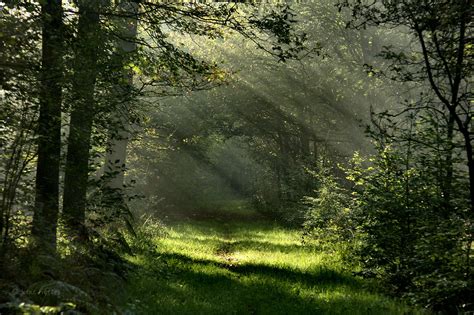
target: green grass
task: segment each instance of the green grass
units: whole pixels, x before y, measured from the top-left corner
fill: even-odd
[[[249,214],[214,218],[208,216],[174,222],[167,227],[167,237],[155,239],[158,255],[145,255],[130,257],[130,261],[139,266],[128,283],[125,308],[134,314],[417,314],[418,312],[398,302],[365,288],[364,284],[345,271],[337,253],[320,252],[314,247],[301,245],[299,231],[284,228]]]

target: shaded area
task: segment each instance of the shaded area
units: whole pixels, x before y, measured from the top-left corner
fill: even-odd
[[[173,253],[163,254],[159,257],[165,265],[173,264],[177,272],[181,273],[187,267],[183,267],[191,265],[198,268],[205,267],[211,267],[224,268],[230,270],[233,274],[228,276],[245,276],[252,275],[263,278],[268,277],[275,281],[289,281],[298,282],[308,286],[313,286],[322,284],[343,285],[355,288],[360,288],[361,284],[357,279],[346,274],[322,266],[310,272],[305,272],[293,269],[261,264],[254,264],[246,263],[230,266],[224,262],[218,262],[210,260],[193,258],[181,254]]]
[[[185,222],[193,222],[198,221],[219,223],[234,222],[245,222],[266,221],[268,220],[265,216],[260,213],[252,211],[243,210],[243,209],[238,208],[234,210],[219,211],[221,212],[214,211],[204,210],[195,211],[174,209],[172,212],[168,212],[160,213],[163,217],[164,221],[173,224],[177,224]]]

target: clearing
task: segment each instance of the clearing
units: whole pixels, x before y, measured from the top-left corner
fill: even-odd
[[[165,229],[166,236],[155,239],[157,253],[130,257],[130,261],[138,266],[127,287],[126,307],[131,314],[419,314],[404,304],[368,289],[368,285],[345,270],[337,252],[324,252],[314,246],[302,245],[300,231],[286,228],[260,217],[253,212],[241,213],[234,215],[218,216],[212,215],[173,220]]]

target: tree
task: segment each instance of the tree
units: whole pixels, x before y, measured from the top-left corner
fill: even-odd
[[[344,15],[338,12],[332,1],[311,1],[296,5],[293,9],[305,23],[297,25],[298,29],[307,34],[310,47],[318,47],[319,58],[314,55],[302,60],[276,64],[264,52],[251,50],[251,43],[246,43],[237,36],[229,35],[226,46],[212,39],[195,45],[186,41],[186,36],[176,35],[175,41],[185,43],[202,58],[212,60],[225,60],[224,64],[231,74],[228,85],[208,92],[190,93],[189,99],[163,100],[171,106],[165,108],[171,120],[177,121],[172,112],[175,107],[178,113],[181,104],[187,103],[199,113],[203,107],[209,113],[203,116],[196,114],[198,120],[206,120],[206,131],[194,137],[210,139],[208,130],[215,130],[216,134],[242,142],[255,160],[262,165],[248,187],[260,205],[265,205],[270,212],[280,208],[283,213],[290,213],[288,205],[298,203],[303,195],[311,192],[314,182],[304,168],[314,168],[317,157],[327,150],[334,161],[346,162],[356,148],[368,152],[371,147],[363,132],[360,121],[369,121],[369,109],[371,105],[385,109],[395,98],[387,96],[388,84],[376,76],[369,77],[363,68],[363,63],[374,60],[376,48],[390,41],[393,35],[390,31],[368,30],[350,30],[345,28]],[[166,131],[155,121],[151,121],[151,126],[159,125],[156,131],[159,135]],[[188,122],[183,127],[176,125],[178,130],[192,124]],[[390,88],[397,88],[391,83]],[[180,137],[176,131],[176,138]]]
[[[16,224],[20,211],[23,215],[27,209],[23,205],[32,201],[32,188],[34,180],[33,162],[36,158],[36,149],[35,130],[37,118],[38,82],[34,78],[38,78],[40,55],[36,47],[40,45],[41,31],[36,10],[28,16],[28,6],[22,6],[16,3],[9,2],[2,9],[0,15],[0,27],[4,30],[0,36],[0,86],[0,147],[2,148],[0,156],[0,180],[1,184],[0,211],[0,226],[1,242],[0,255],[6,252],[20,238],[24,231]]]
[[[64,45],[63,28],[63,8],[60,0],[49,0],[41,2],[42,34],[41,82],[40,105],[37,131],[38,143],[38,150],[36,176],[36,191],[35,208],[33,220],[32,233],[39,247],[45,250],[54,252],[56,247],[56,238],[59,203],[59,175],[61,140],[61,117],[63,62],[63,49]]]
[[[124,180],[124,172],[128,142],[131,135],[130,130],[130,124],[131,122],[129,109],[131,106],[133,86],[133,81],[134,71],[126,64],[129,60],[129,55],[134,53],[137,45],[137,25],[138,5],[135,3],[124,1],[120,3],[120,9],[126,16],[116,22],[123,25],[117,27],[120,34],[117,40],[117,52],[122,70],[122,75],[115,87],[115,91],[118,97],[118,103],[114,106],[116,109],[111,118],[109,134],[108,145],[104,167],[110,178],[107,179],[107,185],[110,189],[119,191],[123,188]]]
[[[351,7],[354,20],[349,24],[354,27],[381,26],[405,28],[413,40],[413,44],[408,51],[400,51],[393,47],[387,46],[381,54],[386,59],[392,62],[391,68],[396,74],[396,80],[407,82],[426,82],[431,92],[438,99],[435,104],[425,104],[421,106],[435,108],[442,112],[447,122],[446,135],[449,142],[454,137],[453,133],[459,133],[463,140],[466,163],[469,174],[469,185],[471,205],[471,211],[474,212],[474,173],[472,119],[472,93],[469,81],[472,75],[472,4],[472,0],[440,1],[376,1],[368,2],[359,0],[354,3],[347,1],[341,1],[339,7]],[[447,161],[451,159],[448,152]],[[448,181],[450,172],[448,168]]]
[[[87,239],[85,223],[86,196],[89,179],[89,165],[92,130],[94,117],[97,111],[95,92],[95,86],[98,70],[97,60],[101,51],[101,30],[99,13],[101,9],[101,1],[78,0],[79,15],[77,37],[74,46],[74,73],[72,89],[72,109],[70,118],[64,186],[63,217],[67,231],[72,236],[79,240]]]
[[[36,202],[33,221],[32,233],[41,247],[55,248],[58,213],[60,159],[61,155],[61,120],[70,104],[71,112],[69,130],[68,148],[66,156],[64,199],[64,218],[67,229],[78,238],[84,238],[83,226],[86,217],[87,189],[90,170],[91,153],[99,124],[107,125],[111,131],[118,125],[128,124],[127,117],[113,123],[111,112],[117,109],[117,99],[125,95],[129,101],[135,96],[178,94],[185,90],[210,88],[219,76],[216,64],[203,62],[182,48],[167,40],[170,30],[201,36],[223,38],[222,28],[230,29],[242,35],[262,49],[283,61],[295,57],[302,52],[304,37],[294,32],[292,27],[295,22],[290,8],[286,6],[258,8],[254,5],[229,3],[225,4],[176,4],[142,1],[134,3],[137,13],[124,12],[119,6],[107,6],[95,1],[81,1],[67,4],[70,18],[63,20],[63,3],[58,1],[43,1],[39,4],[19,1],[17,5],[25,8],[24,16],[41,10],[42,24],[42,51],[39,102],[39,114],[37,130],[38,144],[36,187]],[[145,26],[140,36],[127,42],[139,48],[117,57],[119,49],[112,44],[123,40],[123,33],[111,21],[118,19],[132,19]],[[2,60],[2,66],[25,68],[31,64],[22,60],[23,64],[11,64]],[[4,232],[6,209],[2,207],[0,229]],[[133,88],[130,80],[132,72],[139,83]],[[31,101],[35,101],[34,91],[27,91]],[[1,42],[11,52],[11,42]],[[73,62],[64,64],[64,59],[72,56]],[[116,178],[120,178],[124,175],[121,169]],[[2,74],[2,85],[6,80]],[[105,98],[114,95],[110,101]],[[126,145],[121,145],[124,153]],[[122,83],[125,76],[127,83]]]
[[[301,51],[302,39],[294,34],[289,26],[293,23],[288,8],[282,8],[280,12],[271,10],[267,15],[259,16],[239,10],[235,4],[221,5],[177,5],[148,2],[133,3],[125,1],[118,2],[116,6],[105,7],[94,1],[79,1],[77,41],[74,47],[74,62],[72,92],[72,107],[66,166],[63,210],[66,227],[72,235],[79,239],[85,239],[85,221],[89,172],[90,152],[92,148],[93,127],[98,121],[97,116],[108,116],[109,142],[106,155],[106,186],[117,193],[122,189],[132,101],[133,97],[156,91],[156,87],[173,89],[179,93],[185,89],[197,89],[201,85],[209,83],[208,77],[216,67],[198,60],[191,55],[167,40],[167,35],[162,28],[162,23],[166,23],[168,28],[187,33],[213,37],[221,35],[220,27],[226,27],[237,31],[257,43],[264,50],[264,40],[259,39],[255,31],[266,32],[276,37],[276,43],[272,54],[283,60],[294,57]],[[94,98],[94,93],[99,94],[100,90],[95,82],[99,74],[102,86],[108,85],[109,93],[112,97],[108,102],[111,108],[99,107],[96,102],[108,103]],[[100,36],[100,19],[101,15],[107,22],[106,36]],[[145,26],[145,34],[137,36],[137,22]],[[134,75],[141,81],[142,85],[135,88],[132,83]],[[115,43],[103,50],[99,48],[99,42]],[[98,69],[97,59],[103,59],[102,69]],[[125,26],[118,25],[125,21]],[[112,76],[106,77],[107,72]]]
[[[461,309],[468,311],[471,306],[466,303],[472,295],[473,274],[472,259],[474,201],[472,135],[472,94],[470,80],[472,76],[472,0],[448,1],[340,1],[339,8],[350,7],[353,18],[348,25],[357,28],[372,26],[393,28],[405,33],[411,41],[406,45],[397,47],[393,45],[383,47],[380,55],[386,62],[387,70],[368,66],[372,74],[379,73],[401,83],[411,90],[400,109],[374,114],[371,135],[377,145],[377,152],[368,168],[359,163],[349,173],[356,186],[354,194],[356,202],[355,211],[362,239],[359,258],[368,273],[373,273],[387,283],[392,292],[408,297],[413,301],[449,313]]]

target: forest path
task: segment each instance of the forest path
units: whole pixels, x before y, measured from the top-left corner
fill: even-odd
[[[167,226],[167,236],[154,240],[157,245],[157,255],[146,255],[130,257],[131,262],[139,266],[130,280],[127,289],[126,310],[131,314],[413,314],[410,309],[395,301],[363,288],[362,283],[343,270],[339,255],[335,252],[324,252],[313,246],[302,246],[300,231],[285,228],[251,213],[243,216],[202,216],[177,220]]]

